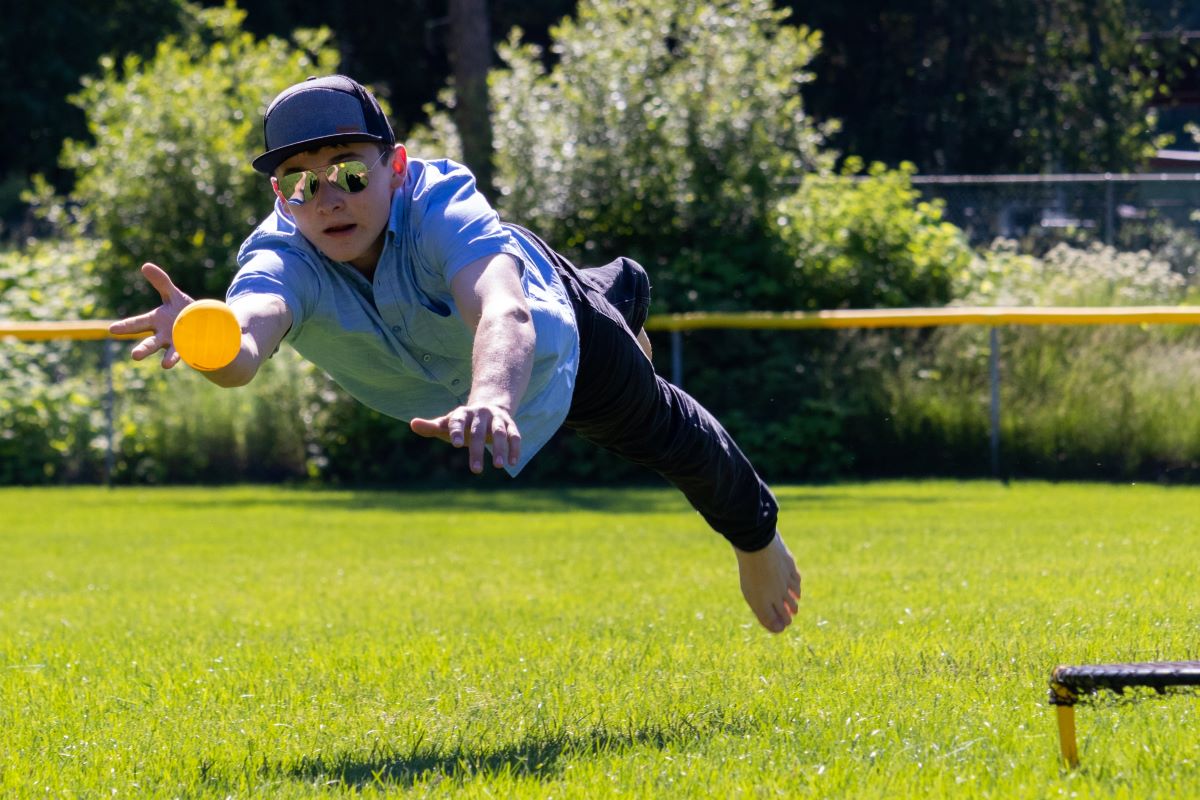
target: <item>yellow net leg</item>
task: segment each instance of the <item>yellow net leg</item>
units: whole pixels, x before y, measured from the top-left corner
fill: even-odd
[[[1074,707],[1070,705],[1056,705],[1056,710],[1062,756],[1070,768],[1075,768],[1079,766],[1079,761],[1076,740],[1075,720]]]

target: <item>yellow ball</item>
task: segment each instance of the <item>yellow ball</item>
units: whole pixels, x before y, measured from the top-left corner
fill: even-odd
[[[206,299],[196,301],[186,307],[177,317],[173,327],[173,343],[182,360],[195,369],[202,371],[212,371],[226,366],[236,358],[241,349],[241,328],[233,312],[226,304],[217,300]]]

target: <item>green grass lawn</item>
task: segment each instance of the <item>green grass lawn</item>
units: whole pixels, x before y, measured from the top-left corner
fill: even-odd
[[[777,638],[759,629],[741,600],[730,549],[670,490],[519,490],[493,493],[363,493],[274,489],[0,489],[0,797],[292,797],[402,794],[465,797],[1200,797],[1200,699],[1192,695],[1081,707],[1078,715],[1081,770],[1062,769],[1046,681],[1056,663],[1200,659],[1200,490],[1192,488],[929,482],[781,489],[784,531],[804,575],[804,600],[793,628]]]

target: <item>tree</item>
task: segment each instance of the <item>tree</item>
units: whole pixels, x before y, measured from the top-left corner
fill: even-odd
[[[455,103],[454,110],[455,121],[462,147],[464,163],[474,172],[479,188],[490,197],[492,193],[492,136],[488,86],[488,73],[492,60],[492,51],[487,4],[486,0],[450,0],[451,59],[454,70]]]
[[[823,52],[812,66],[822,78],[807,91],[808,102],[818,116],[838,116],[845,124],[835,141],[844,151],[894,165],[909,159],[924,173],[970,172],[1117,171],[1138,167],[1159,144],[1151,104],[1181,61],[1169,39],[1147,39],[1140,35],[1160,24],[1161,13],[1151,17],[1137,0],[974,0],[965,4],[948,0],[865,0],[851,4],[837,2],[791,3],[799,20],[825,33]]]
[[[179,29],[184,15],[183,0],[39,0],[39,2],[5,2],[0,35],[0,120],[6,121],[0,128],[0,221],[17,215],[19,193],[33,173],[49,174],[60,188],[68,188],[67,173],[57,171],[54,165],[64,137],[81,137],[86,133],[84,115],[68,103],[67,96],[78,90],[80,77],[94,68],[102,54],[148,53],[166,32]]]
[[[360,3],[346,5],[345,13],[334,13],[328,0],[240,0],[239,5],[247,12],[246,29],[261,37],[271,35],[286,37],[294,28],[327,26],[333,31],[345,71],[361,81],[370,82],[391,105],[398,134],[404,136],[407,130],[425,119],[424,107],[435,100],[453,69],[451,55],[455,47],[449,0],[391,0],[384,6]],[[548,28],[558,19],[573,12],[576,0],[473,0],[489,10],[491,39],[473,49],[476,55],[492,52],[497,41],[503,42],[512,26],[521,26],[528,41],[544,45],[548,40]],[[210,4],[218,4],[224,0],[205,0]]]
[[[96,267],[102,281],[104,306],[121,314],[144,306],[152,299],[136,269],[143,261],[153,260],[167,268],[182,288],[197,295],[221,296],[233,274],[235,249],[273,202],[266,180],[249,168],[249,159],[262,148],[261,115],[273,95],[309,74],[336,71],[338,56],[328,45],[329,31],[296,31],[291,41],[270,37],[260,41],[240,30],[243,13],[230,6],[195,12],[195,26],[189,34],[165,39],[148,61],[131,55],[120,62],[106,57],[98,77],[87,78],[73,102],[85,111],[92,141],[68,140],[61,162],[75,172],[77,184],[65,202],[42,191],[35,201],[47,213],[69,220],[65,232],[102,241]]]

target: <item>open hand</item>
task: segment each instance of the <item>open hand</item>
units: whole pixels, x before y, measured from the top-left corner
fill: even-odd
[[[521,437],[516,424],[507,409],[497,405],[486,404],[462,405],[442,416],[432,419],[414,418],[410,424],[411,429],[420,436],[440,439],[460,448],[465,446],[468,450],[469,466],[473,473],[478,474],[483,470],[484,444],[492,444],[492,461],[495,468],[514,466],[519,462]]]
[[[172,330],[176,318],[185,307],[193,302],[192,298],[178,289],[164,270],[152,263],[145,263],[140,270],[162,298],[162,305],[152,311],[123,319],[112,324],[109,329],[113,334],[150,334],[131,349],[131,356],[136,361],[140,361],[161,350],[166,351],[162,360],[162,368],[171,368],[181,360],[172,343]]]

